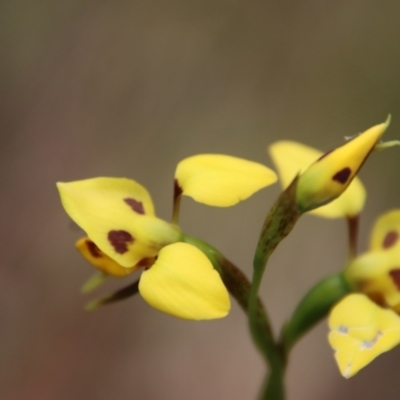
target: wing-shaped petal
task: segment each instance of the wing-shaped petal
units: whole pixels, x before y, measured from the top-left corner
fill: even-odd
[[[353,294],[346,297],[332,309],[329,319],[329,325],[331,330],[329,334],[329,341],[331,346],[335,352],[335,357],[339,367],[340,371],[344,377],[348,378],[354,375],[378,356],[383,353],[390,350],[400,343],[400,318],[394,311],[381,308],[371,301],[366,296],[359,294]]]
[[[395,246],[400,246],[400,210],[396,209],[388,212],[379,217],[374,226],[372,230],[372,233],[370,241],[370,248],[372,251],[377,250],[391,249]]]
[[[230,309],[230,302],[229,295],[218,273],[204,254],[194,246],[184,243],[176,243],[165,247],[160,252],[157,260],[151,268],[143,272],[139,285],[139,290],[142,296],[150,305],[159,310],[179,318],[196,320],[220,318],[226,316]]]
[[[311,147],[292,141],[277,141],[268,148],[271,157],[277,168],[282,185],[285,189],[290,184],[296,175],[303,172],[314,162],[320,158],[324,153]],[[328,204],[310,211],[310,213],[319,216],[329,218],[337,218],[354,216],[360,213],[364,206],[366,198],[366,191],[360,180],[356,176],[342,195]]]
[[[195,201],[212,206],[226,207],[231,206],[249,197],[260,189],[272,184],[276,181],[276,174],[268,168],[258,163],[226,155],[208,154],[201,154],[184,159],[178,164],[175,176],[182,193],[187,196],[192,197]]]
[[[94,178],[80,181],[57,184],[65,211],[87,234],[94,243],[107,255],[124,267],[131,267],[137,264],[141,259],[155,256],[162,246],[179,240],[181,234],[178,228],[154,216],[154,209],[149,195],[145,188],[134,181],[122,178]]]

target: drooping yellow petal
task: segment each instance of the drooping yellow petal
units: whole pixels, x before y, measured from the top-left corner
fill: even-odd
[[[165,247],[160,252],[157,260],[151,268],[143,272],[139,285],[139,290],[143,298],[153,307],[163,312],[180,318],[193,320],[214,319],[226,316],[230,309],[230,301],[228,293],[218,273],[204,254],[194,246],[184,243],[176,243]]]
[[[183,195],[191,197],[198,202],[213,206],[226,207],[231,206],[249,197],[260,189],[272,184],[276,181],[276,174],[268,168],[258,163],[226,155],[208,154],[201,154],[184,159],[178,165],[176,170],[175,177],[181,190]]]
[[[344,272],[346,280],[356,289],[364,293],[374,300],[383,305],[394,308],[400,305],[400,267],[399,263],[400,257],[400,250],[398,247],[389,250],[373,251],[364,254],[358,257],[352,262],[349,265]]]
[[[77,241],[75,245],[80,254],[91,264],[96,268],[101,271],[109,275],[117,277],[122,277],[126,276],[130,274],[139,268],[137,265],[130,268],[123,267],[117,263],[98,248],[95,243],[88,238],[89,237],[84,237]]]
[[[335,352],[335,358],[337,362],[341,373],[344,377],[349,378],[354,375],[378,356],[383,353],[390,350],[400,343],[400,318],[394,311],[381,308],[369,300],[366,296],[359,294],[353,294],[346,297],[332,309],[329,319],[329,325],[331,330],[329,334],[329,341],[331,346]]]
[[[292,141],[278,141],[269,146],[269,153],[277,169],[283,188],[286,188],[298,174],[303,172],[314,162],[320,158],[324,153],[311,147]],[[364,206],[366,198],[366,190],[358,177],[355,177],[343,194],[328,204],[313,210],[309,213],[326,218],[338,218],[355,216],[361,212]]]
[[[161,247],[179,240],[181,233],[177,227],[155,217],[151,199],[146,189],[134,181],[122,178],[94,178],[80,181],[57,184],[63,206],[68,215],[83,229],[94,243],[106,254],[122,266],[130,268],[138,263],[141,259],[155,256]]]
[[[374,226],[372,230],[372,233],[370,241],[370,250],[380,250],[389,249],[400,245],[400,210],[396,209],[388,212],[379,217]]]

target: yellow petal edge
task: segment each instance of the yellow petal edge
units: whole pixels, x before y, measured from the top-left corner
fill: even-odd
[[[175,177],[182,192],[182,194],[193,198],[195,201],[212,206],[227,207],[237,204],[240,200],[245,200],[259,190],[276,182],[277,178],[275,173],[270,169],[261,164],[254,162],[226,155],[210,154],[201,154],[184,159],[178,165],[176,170]]]

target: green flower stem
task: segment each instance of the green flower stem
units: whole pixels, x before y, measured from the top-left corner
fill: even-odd
[[[274,363],[274,367],[271,369],[269,374],[266,379],[259,396],[259,400],[283,400],[285,397],[284,376],[285,372],[286,362],[285,363],[282,357]]]
[[[259,290],[268,260],[271,255],[280,242],[290,233],[301,214],[298,208],[296,199],[297,177],[289,186],[286,190],[282,192],[267,216],[261,232],[255,255],[252,285],[250,291],[248,311],[249,325],[253,340],[260,351],[263,355],[270,368],[270,374],[269,379],[261,396],[262,399],[275,400],[284,399],[284,374],[286,362],[284,355],[273,339],[272,335],[266,336],[261,328],[257,307],[257,301]]]
[[[286,357],[296,342],[307,332],[328,315],[331,308],[347,294],[351,293],[351,288],[343,276],[342,272],[331,275],[323,279],[314,286],[304,297],[298,305],[289,321],[285,325],[281,334],[281,343],[283,351]]]

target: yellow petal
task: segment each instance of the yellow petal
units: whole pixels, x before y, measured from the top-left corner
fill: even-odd
[[[400,245],[400,210],[396,209],[386,213],[381,216],[376,222],[373,228],[370,243],[370,250],[376,250],[389,249]]]
[[[130,274],[139,268],[138,266],[134,266],[130,268],[123,267],[118,264],[99,249],[94,242],[89,239],[88,237],[84,237],[77,241],[75,245],[77,249],[84,258],[97,269],[109,275],[117,277],[122,277],[126,276]]]
[[[400,267],[399,263],[400,257],[400,251],[398,247],[390,250],[382,251],[374,251],[366,253],[358,257],[348,266],[344,272],[347,281],[354,286],[357,290],[361,291],[379,303],[389,307],[394,308],[400,304]]]
[[[226,207],[231,206],[249,197],[259,190],[269,185],[273,184],[276,180],[276,174],[268,168],[258,163],[226,155],[205,154],[190,157],[183,160],[177,166],[175,177],[181,190],[184,195],[191,197],[198,202],[213,206]]]
[[[193,320],[214,319],[226,316],[230,309],[230,301],[228,293],[218,273],[204,254],[194,246],[184,243],[176,243],[165,247],[160,252],[158,258],[154,265],[142,274],[139,285],[139,290],[144,299],[153,307],[163,312],[180,318]]]
[[[341,373],[344,377],[348,378],[354,375],[378,356],[383,353],[390,350],[400,343],[400,318],[395,312],[381,308],[369,300],[366,296],[358,294],[353,294],[346,297],[332,309],[329,319],[329,325],[331,330],[329,334],[329,341],[331,346],[335,352],[335,357]]]
[[[311,147],[292,141],[279,141],[268,147],[270,156],[277,168],[278,172],[283,188],[286,188],[292,181],[296,175],[303,172],[314,162],[320,158],[324,153]],[[360,180],[356,176],[353,180],[343,194],[328,204],[313,210],[309,213],[326,218],[332,218],[351,217],[359,214],[362,210],[364,206],[366,198],[366,191]]]
[[[166,222],[155,217],[151,199],[146,189],[134,181],[122,178],[94,178],[75,182],[57,184],[64,209],[68,214],[87,234],[94,243],[107,255],[124,267],[131,267],[137,264],[141,259],[155,256],[162,246],[179,240],[181,234],[178,228]]]

